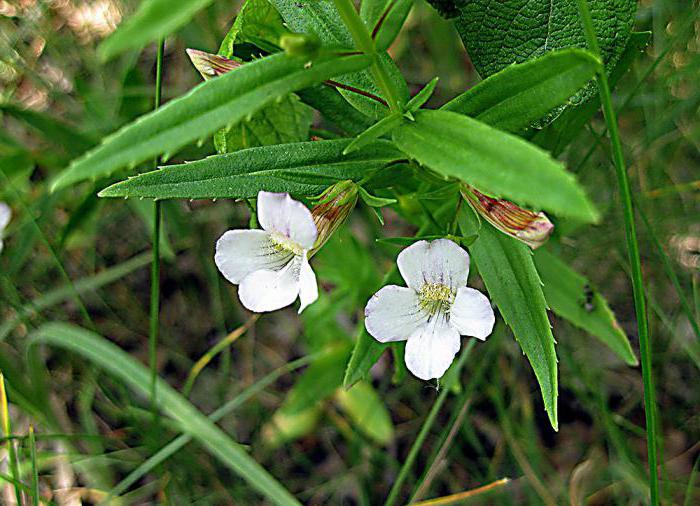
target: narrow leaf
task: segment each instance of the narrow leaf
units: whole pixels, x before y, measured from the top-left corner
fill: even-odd
[[[409,101],[406,105],[406,109],[409,111],[414,112],[424,105],[430,98],[434,92],[436,86],[439,79],[439,77],[435,77],[426,85],[413,97]]]
[[[415,112],[415,122],[409,122],[394,130],[393,137],[397,146],[416,161],[444,175],[458,178],[481,190],[554,213],[587,222],[595,222],[599,215],[573,176],[566,172],[562,164],[553,159],[545,152],[524,140],[492,128],[485,124],[466,116],[446,111],[423,110]]]
[[[552,427],[558,431],[557,402],[557,359],[555,349],[555,342],[547,314],[547,307],[542,288],[542,284],[532,258],[532,252],[526,245],[496,230],[489,223],[482,223],[477,240],[469,246],[468,250],[485,284],[491,299],[496,304],[503,319],[512,330],[515,337],[528,359],[539,383],[545,407]],[[478,228],[474,214],[463,209],[459,216],[459,223],[463,234],[467,235]]]
[[[349,388],[365,377],[369,370],[389,346],[387,343],[381,343],[375,339],[367,332],[363,326],[359,334],[346,369],[343,384],[344,388]]]
[[[446,104],[443,109],[465,114],[500,129],[515,132],[525,129],[557,107],[565,103],[595,76],[595,72],[600,64],[596,58],[586,51],[577,49],[568,49],[551,53],[526,63],[511,65],[481,82],[469,90]]]
[[[390,415],[385,405],[370,383],[363,381],[358,383],[349,389],[341,389],[336,392],[335,399],[339,406],[348,416],[356,427],[364,434],[378,443],[384,445],[390,443],[394,435],[394,430]]]
[[[399,113],[394,113],[383,118],[363,132],[348,145],[344,151],[344,155],[350,153],[363,147],[369,143],[381,137],[400,125],[403,120],[403,116]]]
[[[274,504],[285,505],[296,505],[300,504],[289,492],[225,433],[163,380],[157,378],[157,406],[179,423],[185,433],[189,434],[228,467]],[[147,368],[115,345],[98,335],[75,326],[61,323],[43,325],[32,335],[31,344],[46,344],[59,347],[82,356],[142,394],[147,397],[150,392],[150,373]]]
[[[594,290],[586,279],[572,269],[556,256],[544,249],[540,249],[534,253],[535,264],[544,284],[543,288],[546,299],[550,307],[556,314],[569,321],[576,326],[590,333],[606,345],[629,365],[636,366],[638,361],[633,351],[627,336],[618,323],[606,300],[601,294]]]
[[[106,188],[99,195],[103,197],[142,197],[158,199],[175,198],[201,199],[206,198],[253,198],[261,190],[302,195],[319,194],[331,184],[343,180],[359,180],[367,176],[369,171],[379,168],[403,156],[387,141],[377,141],[360,151],[345,156],[341,153],[348,144],[348,140],[328,140],[258,147],[210,157],[190,163],[168,166],[160,170],[143,174]]]
[[[205,138],[224,126],[233,126],[276,99],[294,91],[325,80],[333,76],[365,68],[369,63],[369,58],[359,55],[342,57],[332,56],[322,57],[309,66],[307,59],[293,58],[282,53],[247,64],[236,70],[202,83],[187,94],[142,117],[105,139],[102,144],[75,161],[59,177],[53,184],[53,190],[87,179],[106,176],[125,166],[132,166],[162,154],[171,155],[179,149],[193,141]]]

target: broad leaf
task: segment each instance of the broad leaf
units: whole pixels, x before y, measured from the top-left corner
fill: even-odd
[[[250,147],[304,141],[309,139],[309,130],[312,120],[312,111],[298,100],[296,94],[292,94],[265,107],[253,115],[249,121],[240,123],[231,128],[219,130],[214,137],[214,143],[218,153],[226,153]],[[276,9],[266,0],[247,0],[241,8],[231,28],[221,44],[218,55],[233,59],[236,45],[253,44],[269,52],[279,52],[278,42],[281,36],[290,33]]]
[[[290,57],[284,54],[277,54],[245,65],[236,70],[202,83],[186,95],[139,119],[106,138],[103,143],[72,163],[53,184],[54,190],[83,180],[106,176],[125,166],[132,166],[162,154],[167,158],[180,148],[196,140],[202,140],[224,126],[232,126],[250,116],[266,105],[292,92],[337,75],[362,69],[369,65],[369,59],[361,55],[340,57],[328,56],[320,58],[309,65],[308,59]]]
[[[298,142],[309,140],[309,131],[313,117],[313,112],[307,105],[303,104],[295,94],[290,94],[279,101],[268,105],[253,115],[250,121],[241,122],[229,129],[223,129],[217,132],[214,137],[214,143],[219,153],[227,153],[251,147]]]
[[[300,33],[315,33],[324,45],[329,47],[338,46],[350,49],[355,47],[353,39],[344,24],[332,0],[314,0],[310,2],[303,2],[300,9],[298,0],[269,0],[277,9],[291,30]],[[375,100],[346,89],[341,89],[340,93],[355,107],[360,111],[373,118],[381,118],[387,111],[387,107]],[[354,88],[381,98],[381,92],[374,84],[368,71],[363,71],[335,79],[344,86]],[[404,103],[408,98],[408,88],[398,68],[388,55],[384,52],[379,54],[379,64],[383,66],[400,98]]]
[[[598,60],[585,50],[570,49],[550,53],[528,62],[509,66],[478,84],[466,92],[446,104],[442,108],[470,116],[500,129],[515,132],[525,129],[557,107],[565,103],[595,76],[595,72],[599,65]]]
[[[552,152],[554,156],[558,156],[569,144],[573,139],[583,131],[586,124],[600,109],[600,98],[596,95],[584,104],[578,107],[568,109],[555,121],[539,132],[532,138],[532,142]],[[630,68],[633,62],[640,56],[651,40],[651,32],[633,32],[630,37],[628,44],[613,70],[609,75],[609,84],[613,89],[620,79]]]
[[[134,14],[119,26],[113,34],[101,43],[98,50],[101,57],[106,60],[130,49],[140,49],[149,43],[163,38],[187,23],[197,12],[211,4],[213,0],[143,0]]]
[[[496,2],[489,0],[474,0],[466,2],[442,2],[454,4],[457,13],[456,26],[476,68],[482,77],[486,78],[514,63],[519,63],[541,56],[547,52],[572,47],[586,48],[587,46],[579,17],[576,0],[503,0]],[[613,68],[623,51],[632,30],[637,0],[588,0],[594,22],[595,31],[600,42],[603,60],[608,70]],[[596,93],[592,82],[586,89],[576,95],[571,103],[580,103]]]
[[[230,58],[234,57],[235,50],[234,46],[246,43],[251,43],[266,51],[273,52],[278,49],[280,37],[289,32],[277,10],[272,6],[268,0],[246,0],[236,17],[232,26],[222,42],[218,54]]]
[[[475,263],[488,291],[490,299],[495,303],[505,323],[511,328],[516,339],[530,362],[540,386],[545,408],[553,429],[558,430],[557,403],[558,390],[557,383],[557,359],[555,349],[555,343],[547,313],[547,305],[542,289],[542,283],[533,262],[531,250],[525,245],[495,229],[488,223],[482,223],[478,238],[468,249],[472,259]],[[474,214],[464,209],[459,216],[459,222],[463,235],[468,235],[478,228]]]
[[[583,329],[596,337],[610,348],[623,360],[629,365],[637,365],[638,361],[633,351],[627,336],[618,323],[606,300],[596,291],[592,288],[587,280],[572,269],[556,256],[544,249],[539,249],[534,254],[535,264],[544,284],[543,290],[548,304],[555,313],[578,327]]]
[[[157,406],[181,425],[182,430],[194,438],[213,455],[273,503],[281,505],[299,505],[298,501],[239,445],[166,382],[157,378]],[[59,347],[82,356],[105,371],[145,396],[150,394],[151,376],[148,369],[125,352],[99,335],[71,325],[54,323],[45,325],[35,332],[30,340],[32,344],[46,344]]]
[[[337,181],[350,179],[359,180],[367,176],[369,171],[380,168],[402,156],[388,141],[377,141],[360,151],[345,156],[341,154],[350,140],[329,140],[251,148],[227,154],[213,156],[193,162],[180,165],[171,165],[159,170],[136,176],[107,188],[99,194],[103,197],[144,197],[157,199],[178,198],[196,199],[211,198],[253,198],[261,190],[306,196],[318,194]]]
[[[397,146],[413,159],[444,175],[461,179],[481,190],[541,209],[587,222],[597,221],[599,215],[573,176],[566,172],[562,164],[554,160],[544,151],[518,137],[502,132],[471,118],[453,112],[424,110],[415,113],[415,122],[409,122],[394,130],[393,139]]]

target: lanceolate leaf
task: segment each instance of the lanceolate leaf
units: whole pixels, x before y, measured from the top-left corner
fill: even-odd
[[[623,360],[629,365],[637,365],[638,361],[633,351],[627,336],[619,325],[615,317],[604,298],[592,288],[587,280],[572,269],[556,256],[544,249],[538,249],[534,255],[535,263],[543,281],[545,297],[550,307],[555,313],[569,321],[576,326],[587,331],[609,347]]]
[[[517,132],[530,126],[556,107],[566,103],[569,99],[593,78],[599,65],[598,60],[589,53],[578,49],[569,49],[551,53],[526,63],[512,65],[486,79],[446,104],[442,108],[470,116],[502,130]]]
[[[103,143],[72,163],[53,184],[53,190],[87,179],[106,176],[125,166],[132,166],[162,154],[167,157],[192,141],[204,139],[222,127],[235,125],[269,103],[294,91],[311,85],[337,75],[362,69],[369,65],[369,59],[362,55],[340,57],[334,56],[323,57],[309,65],[308,59],[290,57],[284,54],[277,54],[245,65],[236,70],[202,83],[186,95],[139,119],[106,138]]]
[[[376,47],[381,50],[387,49],[395,39],[399,33],[413,5],[413,0],[363,0],[360,6],[360,14],[368,29],[374,38]]]
[[[139,49],[149,43],[165,37],[185,24],[200,10],[211,4],[213,0],[143,0],[135,13],[121,25],[110,37],[103,41],[98,50],[100,55],[104,59],[109,59],[129,49]]]
[[[183,431],[195,439],[212,454],[273,503],[281,505],[296,505],[300,504],[288,491],[263,468],[249,456],[247,452],[188,401],[163,380],[157,379],[157,406],[181,425]],[[151,376],[148,369],[125,352],[99,335],[68,324],[55,323],[43,326],[32,337],[32,344],[42,343],[59,347],[82,356],[142,394],[147,397],[150,392]]]
[[[456,26],[475,66],[483,78],[488,77],[514,63],[519,63],[541,56],[547,52],[572,47],[587,48],[575,0],[500,0],[495,2],[491,0],[472,0],[465,2],[450,1],[457,9]],[[624,49],[632,29],[637,0],[588,0],[594,22],[595,31],[600,42],[603,59],[608,70],[612,69]],[[579,94],[573,103],[581,102],[595,93],[594,86],[589,86]]]
[[[482,223],[479,232],[479,237],[468,249],[487,288],[490,298],[496,304],[503,319],[512,330],[515,337],[530,362],[539,383],[545,407],[553,429],[558,430],[557,403],[558,390],[557,383],[557,359],[555,349],[555,342],[547,315],[547,306],[542,290],[542,283],[533,262],[531,250],[525,245],[495,229],[488,223]],[[464,210],[460,213],[459,222],[464,236],[472,233],[477,227],[473,213]]]
[[[531,140],[536,144],[551,152],[554,156],[558,156],[579,133],[584,130],[585,124],[600,110],[600,100],[598,96],[594,96],[586,103],[578,107],[568,109],[551,124],[536,134]],[[632,64],[644,50],[651,40],[651,32],[633,32],[630,37],[628,44],[613,70],[609,74],[609,84],[613,89],[619,80],[630,68]]]
[[[458,178],[484,191],[557,214],[589,222],[597,220],[598,214],[573,176],[565,171],[563,165],[551,158],[546,152],[519,138],[492,128],[476,120],[453,112],[424,110],[415,113],[415,122],[409,122],[394,130],[393,137],[397,146],[413,159],[444,175]]]
[[[377,361],[383,353],[390,345],[387,343],[381,343],[374,339],[363,327],[359,333],[356,343],[345,371],[345,375],[343,381],[343,385],[346,389],[351,387],[360,380],[363,379],[370,369]]]
[[[168,166],[160,170],[134,177],[105,189],[99,195],[105,197],[143,197],[159,199],[174,198],[198,199],[203,198],[253,198],[261,190],[290,193],[294,195],[316,195],[335,182],[349,179],[359,180],[365,177],[368,173],[402,157],[401,153],[387,141],[376,141],[362,150],[348,155],[341,154],[350,140],[328,140],[259,147],[213,156],[190,163]]]

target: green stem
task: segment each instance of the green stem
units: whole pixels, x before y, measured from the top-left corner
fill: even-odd
[[[154,416],[158,414],[156,398],[157,370],[157,346],[159,334],[160,277],[160,241],[161,217],[161,203],[157,199],[154,204],[152,243],[151,287],[150,302],[149,348],[149,365],[151,373],[150,397]],[[164,40],[159,40],[156,65],[155,100],[154,109],[158,109],[161,103],[162,91],[162,74],[164,47]],[[154,170],[158,165],[158,158],[154,163]]]
[[[348,29],[358,49],[372,58],[372,63],[370,67],[370,71],[376,84],[381,90],[388,103],[391,112],[400,112],[401,108],[393,86],[387,73],[380,63],[379,57],[373,40],[367,28],[357,12],[354,5],[351,0],[334,0],[335,5],[345,25]]]
[[[628,175],[626,169],[619,132],[606,72],[601,61],[597,76],[600,98],[611,143],[618,182],[620,198],[622,203],[627,245],[630,264],[640,349],[644,396],[651,503],[655,506],[659,504],[658,463],[656,433],[655,400],[652,367],[652,353],[645,305],[644,288],[639,249],[635,225],[633,205]],[[600,58],[600,52],[589,8],[586,0],[577,0],[584,31],[589,47],[594,54]]]
[[[396,502],[403,483],[406,479],[421,448],[439,412],[449,393],[452,386],[451,384],[445,384],[424,422],[418,435],[414,441],[408,455],[401,468],[398,476],[391,489],[388,497],[384,506],[393,506]],[[457,378],[476,341],[472,338],[464,348],[455,366],[454,374],[451,378]]]

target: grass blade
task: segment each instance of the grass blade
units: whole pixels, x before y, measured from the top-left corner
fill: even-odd
[[[631,274],[639,340],[644,390],[644,401],[646,421],[650,495],[652,506],[659,505],[658,461],[657,448],[656,409],[652,365],[652,353],[645,302],[644,286],[631,191],[615,113],[606,73],[599,70],[597,77],[600,98],[611,143],[618,184],[618,189],[622,203],[628,253],[632,272]],[[577,0],[578,7],[588,46],[595,55],[601,55],[587,0]]]
[[[299,505],[298,501],[276,480],[225,433],[163,380],[157,378],[158,393],[157,406],[181,425],[184,432],[198,441],[223,463],[274,504],[283,505]],[[99,335],[76,326],[59,323],[51,323],[43,326],[32,335],[30,343],[34,345],[45,344],[56,346],[80,355],[122,381],[143,395],[148,397],[150,390],[150,374],[148,369],[125,352]]]

